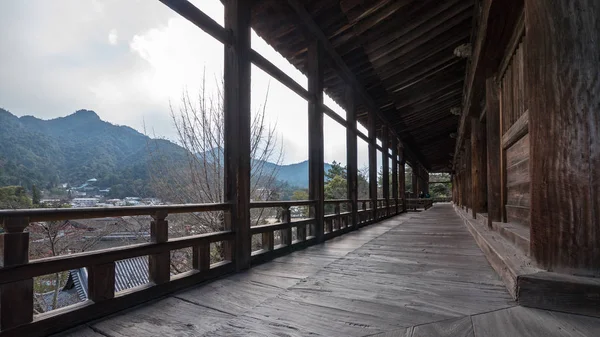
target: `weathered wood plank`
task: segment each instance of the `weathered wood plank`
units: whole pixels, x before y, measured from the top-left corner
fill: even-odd
[[[596,278],[580,277],[569,275],[564,275],[556,273],[542,272],[536,274],[526,275],[519,278],[520,297],[519,304],[525,306],[553,310],[566,311],[579,314],[600,317],[600,280]],[[600,319],[596,319],[596,323],[600,323]],[[596,329],[600,329],[597,325]]]
[[[570,337],[581,336],[583,335],[572,327],[556,319],[549,311],[519,307],[511,308],[474,316],[472,318],[475,336],[498,337],[527,336],[561,336]]]
[[[444,337],[474,337],[473,327],[471,321],[471,317],[467,316],[462,318],[448,320],[414,327],[411,337],[429,337],[433,336]]]
[[[530,149],[529,148],[530,144],[529,140],[530,140],[529,134],[526,134],[506,150],[506,154],[507,158],[506,166],[509,167],[513,166],[524,160],[529,158]]]
[[[502,143],[504,148],[507,148],[511,146],[517,141],[523,137],[524,135],[528,133],[529,127],[529,112],[525,111],[505,132],[502,138]]]
[[[530,225],[530,207],[519,206],[507,204],[505,205],[507,216],[508,222],[514,222],[522,224],[528,226]]]

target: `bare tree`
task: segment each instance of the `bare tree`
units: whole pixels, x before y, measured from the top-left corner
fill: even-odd
[[[185,149],[185,158],[184,162],[171,160],[154,141],[150,143],[151,165],[149,170],[155,194],[163,200],[174,203],[218,203],[224,201],[224,145],[225,137],[224,128],[223,81],[218,82],[216,92],[212,94],[207,92],[204,80],[196,98],[191,96],[189,91],[184,91],[177,107],[170,104],[172,121],[177,133],[177,143]],[[276,126],[267,123],[265,110],[268,98],[268,91],[259,109],[253,113],[251,121],[251,141],[250,145],[251,163],[251,199],[256,200],[272,200],[277,198],[279,185],[277,178],[278,170],[283,158],[283,150],[276,133]],[[216,231],[223,227],[223,217],[221,212],[203,212],[201,213],[169,216],[170,235],[181,236]],[[254,225],[261,223],[268,212],[269,216],[274,210],[255,209],[250,213]]]

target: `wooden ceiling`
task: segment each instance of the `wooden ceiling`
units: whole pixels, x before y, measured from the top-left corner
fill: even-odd
[[[470,41],[473,16],[473,0],[303,0],[261,0],[254,3],[252,17],[252,25],[255,31],[302,72],[306,73],[307,45],[314,36],[307,27],[306,22],[290,4],[299,5],[305,10],[361,85],[402,140],[412,151],[421,163],[430,171],[449,171],[455,142],[449,135],[457,130],[459,118],[451,114],[450,109],[461,105],[466,60],[455,56],[453,52],[456,47]],[[341,78],[343,72],[333,60],[329,58],[324,77],[325,91],[344,108],[343,96],[348,85]],[[367,104],[359,104],[358,120],[366,127]]]

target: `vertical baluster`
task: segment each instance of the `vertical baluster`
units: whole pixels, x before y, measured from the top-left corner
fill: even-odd
[[[210,263],[211,265],[210,256],[210,243],[204,243],[200,245],[192,247],[193,253],[193,268],[199,271],[206,271],[210,269]]]
[[[149,255],[149,275],[150,281],[156,284],[160,284],[168,282],[170,279],[170,251],[165,251],[160,253]],[[168,214],[166,211],[158,211],[152,216],[153,220],[151,222],[151,243],[162,243],[168,241],[168,222],[166,218]]]
[[[105,300],[114,298],[115,288],[115,262],[110,262],[108,263],[99,265],[95,265],[88,267],[88,295],[89,299],[95,302],[99,302]]]
[[[3,331],[23,324],[33,321],[33,278],[2,284],[0,287],[0,326]],[[1,251],[0,262],[2,268],[16,265],[27,264],[29,261],[29,233],[23,231],[29,224],[29,218],[25,217],[17,218],[4,219],[3,226],[6,232],[0,235],[0,247]]]
[[[335,224],[335,229],[337,230],[341,229],[342,225],[341,227],[340,204],[341,203],[336,203],[335,206],[334,210],[336,217],[335,215],[336,226]]]
[[[291,219],[291,215],[290,206],[284,206],[283,210],[282,219],[283,222],[288,224],[289,226],[285,229],[281,230],[282,239],[281,237],[282,244],[283,244],[289,247],[292,243],[292,236]]]
[[[364,224],[364,222],[368,221],[368,219],[367,206],[365,201],[362,201],[362,208],[363,212],[361,216],[362,217],[362,221]]]
[[[311,225],[301,225],[297,227],[297,240],[300,241],[305,241],[307,236],[307,227]],[[309,211],[309,214],[315,214],[310,212],[312,211]],[[310,208],[313,206],[305,206]]]

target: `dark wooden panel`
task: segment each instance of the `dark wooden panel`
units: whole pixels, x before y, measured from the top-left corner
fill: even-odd
[[[530,182],[528,181],[523,183],[514,185],[507,187],[507,204],[512,205],[526,207],[530,207]]]
[[[523,161],[524,160],[529,159],[530,147],[530,141],[529,143],[530,138],[528,134],[526,134],[509,148],[506,151],[506,157],[507,161],[506,163],[507,167],[511,167]]]
[[[510,205],[505,205],[507,216],[508,222],[514,222],[529,226],[530,222],[530,211],[529,207],[525,207]]]
[[[529,122],[529,116],[528,112],[524,112],[509,128],[504,134],[502,138],[502,143],[504,148],[507,148],[511,146],[528,132]]]
[[[507,168],[507,189],[514,185],[530,182],[529,162],[530,163],[529,159],[526,159],[513,166]]]

